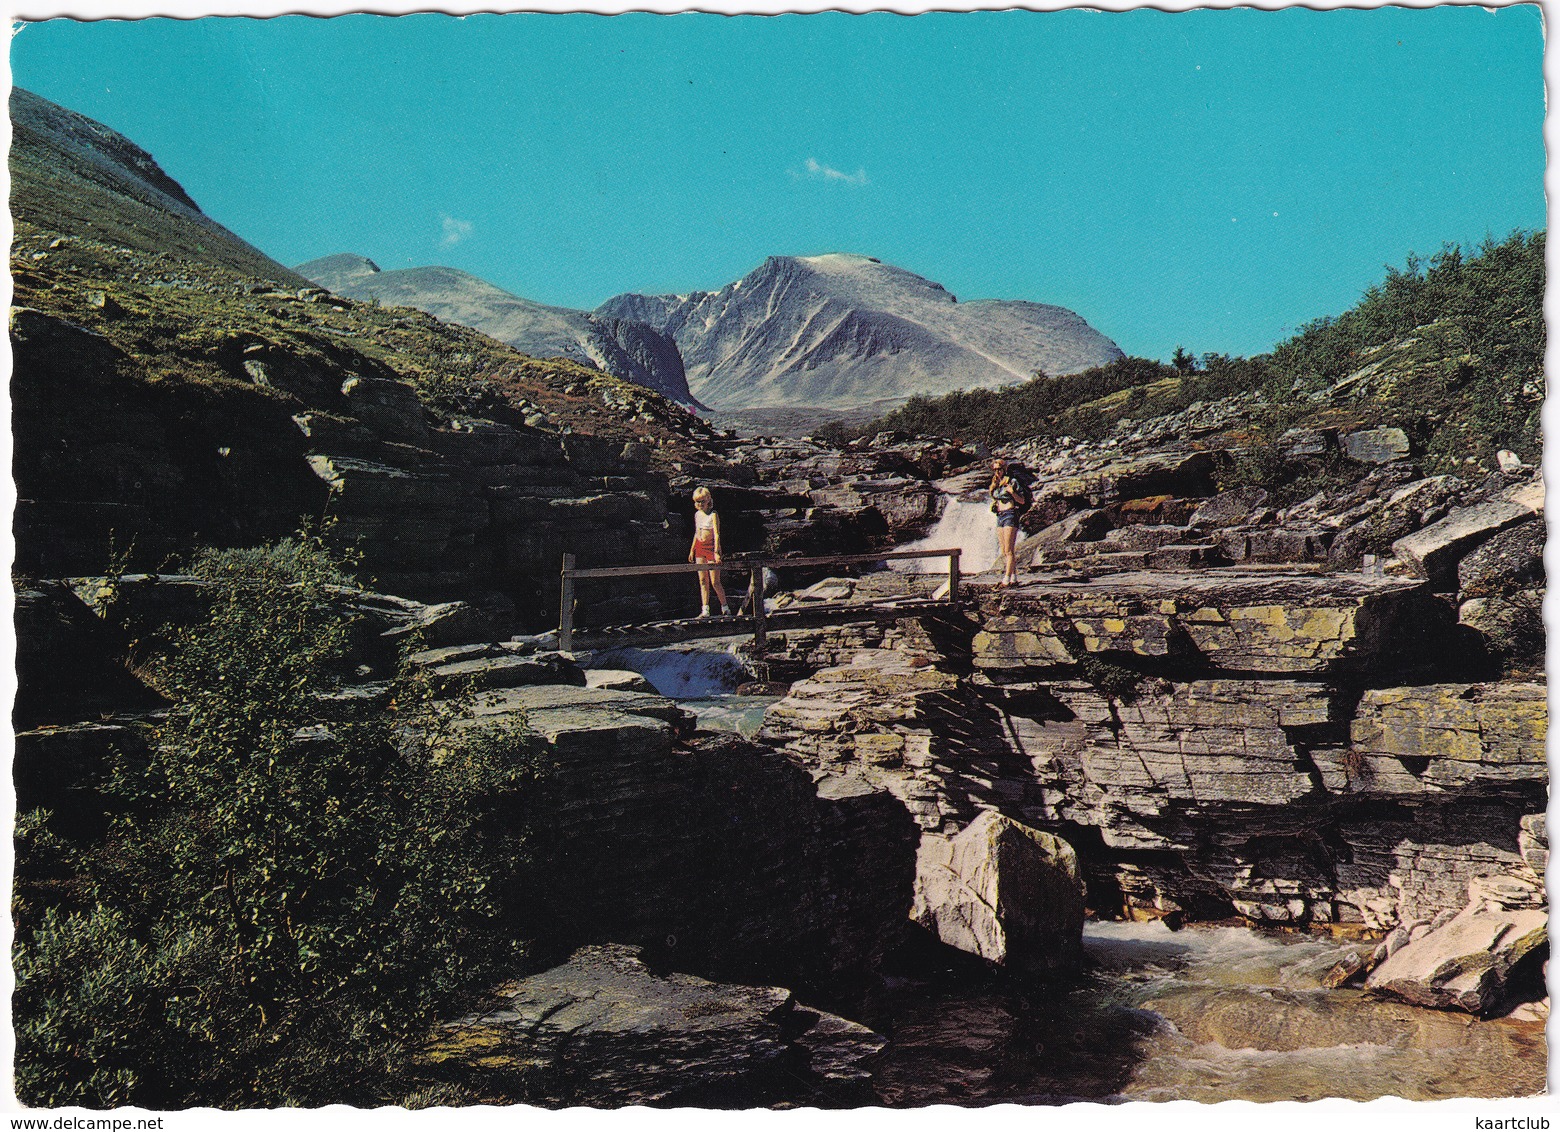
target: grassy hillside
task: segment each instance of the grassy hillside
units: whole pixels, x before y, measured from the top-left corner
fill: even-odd
[[[10,205],[17,227],[73,234],[146,253],[168,253],[294,287],[308,286],[308,281],[270,258],[203,214],[179,184],[166,174],[151,156],[111,129],[21,89],[14,89],[9,102],[14,135],[8,161],[11,178]]]
[[[315,296],[267,287],[248,273],[217,264],[55,233],[19,218],[12,259],[16,306],[33,307],[99,333],[133,359],[136,378],[149,382],[193,384],[215,389],[255,388],[243,362],[256,351],[288,357],[297,369],[337,383],[350,374],[392,377],[411,382],[434,410],[521,418],[539,413],[550,426],[617,440],[644,442],[662,462],[685,457],[704,428],[682,408],[651,391],[564,359],[536,360],[473,330],[445,323],[417,310]]]
[[[1486,241],[1473,255],[1451,245],[1426,261],[1412,255],[1403,269],[1393,269],[1350,310],[1338,316],[1316,319],[1268,354],[1250,358],[1181,355],[1176,366],[1133,357],[1064,378],[1043,377],[1006,390],[958,392],[939,399],[917,398],[855,434],[890,429],[999,444],[1034,435],[1108,436],[1122,421],[1137,422],[1254,389],[1262,395],[1246,435],[1230,439],[1256,447],[1290,427],[1401,427],[1409,434],[1430,470],[1493,466],[1494,452],[1506,447],[1533,461],[1540,451],[1539,414],[1544,398],[1544,232]]]

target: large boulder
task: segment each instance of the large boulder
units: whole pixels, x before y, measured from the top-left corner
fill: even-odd
[[[1487,650],[1495,656],[1516,659],[1542,656],[1546,640],[1542,609],[1543,593],[1541,589],[1524,589],[1512,593],[1478,597],[1462,602],[1459,607],[1459,623],[1480,634]]]
[[[1477,547],[1499,533],[1529,520],[1543,509],[1542,496],[1535,500],[1531,491],[1525,487],[1491,500],[1456,509],[1435,523],[1397,540],[1392,545],[1393,552],[1418,576],[1427,578],[1446,588],[1455,588],[1459,563]]]
[[[1460,595],[1464,600],[1499,594],[1504,594],[1542,584],[1545,575],[1543,557],[1546,536],[1545,523],[1536,517],[1496,534],[1458,563],[1457,573]]]
[[[1098,542],[1110,531],[1110,520],[1104,509],[1092,508],[1075,512],[1046,527],[1035,534],[1020,541],[1015,549],[1017,562],[1024,565],[1044,559],[1066,558],[1078,549],[1077,544]]]
[[[1075,850],[1063,839],[1028,827],[993,810],[987,810],[953,838],[932,834],[923,837],[917,863],[916,895],[911,917],[948,945],[1004,966],[1027,970],[1054,971],[1074,969],[1080,962],[1085,893]]]
[[[1267,504],[1268,492],[1261,487],[1248,486],[1221,493],[1202,503],[1190,517],[1191,525],[1197,527],[1220,527],[1233,526],[1249,521],[1253,515]]]
[[[1406,458],[1410,452],[1409,438],[1401,428],[1384,427],[1347,434],[1341,438],[1342,449],[1347,457],[1358,462],[1376,464],[1383,464]]]

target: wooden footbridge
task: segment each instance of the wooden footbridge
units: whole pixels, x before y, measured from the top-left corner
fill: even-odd
[[[798,558],[745,559],[720,563],[674,564],[623,567],[579,568],[575,554],[563,555],[558,647],[565,652],[593,650],[621,646],[651,646],[705,638],[752,634],[754,654],[763,655],[769,631],[825,625],[844,621],[889,620],[916,613],[956,608],[960,598],[960,548]],[[575,627],[575,584],[577,580],[626,578],[703,572],[747,573],[748,587],[735,614],[659,621],[634,625]],[[765,570],[860,564],[931,558],[948,558],[946,584],[933,597],[884,595],[868,602],[809,602],[778,610],[765,610]]]

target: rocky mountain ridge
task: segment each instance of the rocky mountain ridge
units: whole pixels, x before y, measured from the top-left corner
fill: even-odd
[[[534,357],[564,357],[646,387],[689,407],[701,407],[689,391],[680,355],[674,343],[641,322],[544,305],[511,294],[478,277],[454,268],[433,266],[384,271],[366,257],[342,253],[298,265],[295,271],[336,294],[355,299],[416,308],[448,322],[469,326]]]
[[[1038,369],[1054,375],[1075,372],[1122,357],[1120,349],[1071,311],[1035,303],[1002,301],[961,302],[935,282],[868,256],[834,254],[810,257],[771,257],[747,276],[717,291],[668,296],[620,295],[597,307],[598,313],[643,321],[673,338],[681,350],[691,389],[705,402],[722,410],[803,405],[844,409],[967,388],[1003,385],[1028,379]]]
[[[268,257],[205,215],[182,187],[144,150],[110,128],[20,88],[12,88],[9,104],[13,133],[10,157],[12,214],[19,225],[33,224],[58,232],[68,232],[140,251],[192,258],[293,287],[304,286],[307,281]]]
[[[264,258],[207,218],[151,161],[119,136],[19,92],[12,319],[18,569],[34,577],[99,571],[116,556],[128,568],[162,569],[199,545],[239,545],[283,536],[305,522],[327,522],[337,545],[361,555],[363,568],[392,588],[426,597],[486,591],[524,620],[541,615],[556,555],[579,534],[579,552],[603,561],[627,553],[673,554],[679,534],[667,519],[665,474],[714,434],[684,407],[642,387],[569,361],[539,362],[479,333],[414,311],[340,299]],[[52,132],[27,127],[38,114],[64,122]]]

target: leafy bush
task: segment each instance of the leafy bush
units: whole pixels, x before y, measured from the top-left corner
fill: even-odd
[[[1474,256],[1467,258],[1459,247],[1448,245],[1427,260],[1410,254],[1403,270],[1388,266],[1385,281],[1368,289],[1358,304],[1342,316],[1316,319],[1272,352],[1272,364],[1280,375],[1313,386],[1342,377],[1357,365],[1360,351],[1412,334],[1418,328],[1444,319],[1457,329],[1461,350],[1492,370],[1512,373],[1536,371],[1542,360],[1545,232],[1514,233],[1499,243],[1488,237]]]
[[[1055,430],[1060,416],[1068,410],[1130,388],[1177,376],[1175,368],[1147,359],[1128,357],[1075,374],[1052,378],[1039,371],[1032,380],[1001,390],[979,389],[952,393],[940,398],[912,397],[907,403],[858,433],[864,436],[882,430],[897,430],[914,434],[933,434],[992,444]]]
[[[1261,487],[1269,492],[1269,506],[1284,507],[1305,500],[1319,492],[1338,490],[1358,479],[1358,468],[1336,453],[1320,458],[1292,459],[1286,457],[1274,443],[1262,443],[1237,453],[1233,460],[1214,474],[1220,492],[1251,486]]]
[[[382,1100],[398,1061],[441,1010],[515,963],[523,951],[498,894],[523,861],[522,831],[497,820],[500,805],[511,814],[539,773],[538,744],[527,732],[470,727],[459,703],[439,702],[416,672],[404,667],[373,711],[337,695],[352,626],[333,590],[348,576],[317,540],[306,536],[257,551],[206,552],[191,565],[216,593],[207,623],[178,634],[175,650],[155,670],[174,707],[141,765],[120,765],[112,788],[124,805],[104,845],[80,863],[95,905],[83,911],[50,911],[17,952],[17,1088],[26,1103],[41,1105],[245,1106]]]

